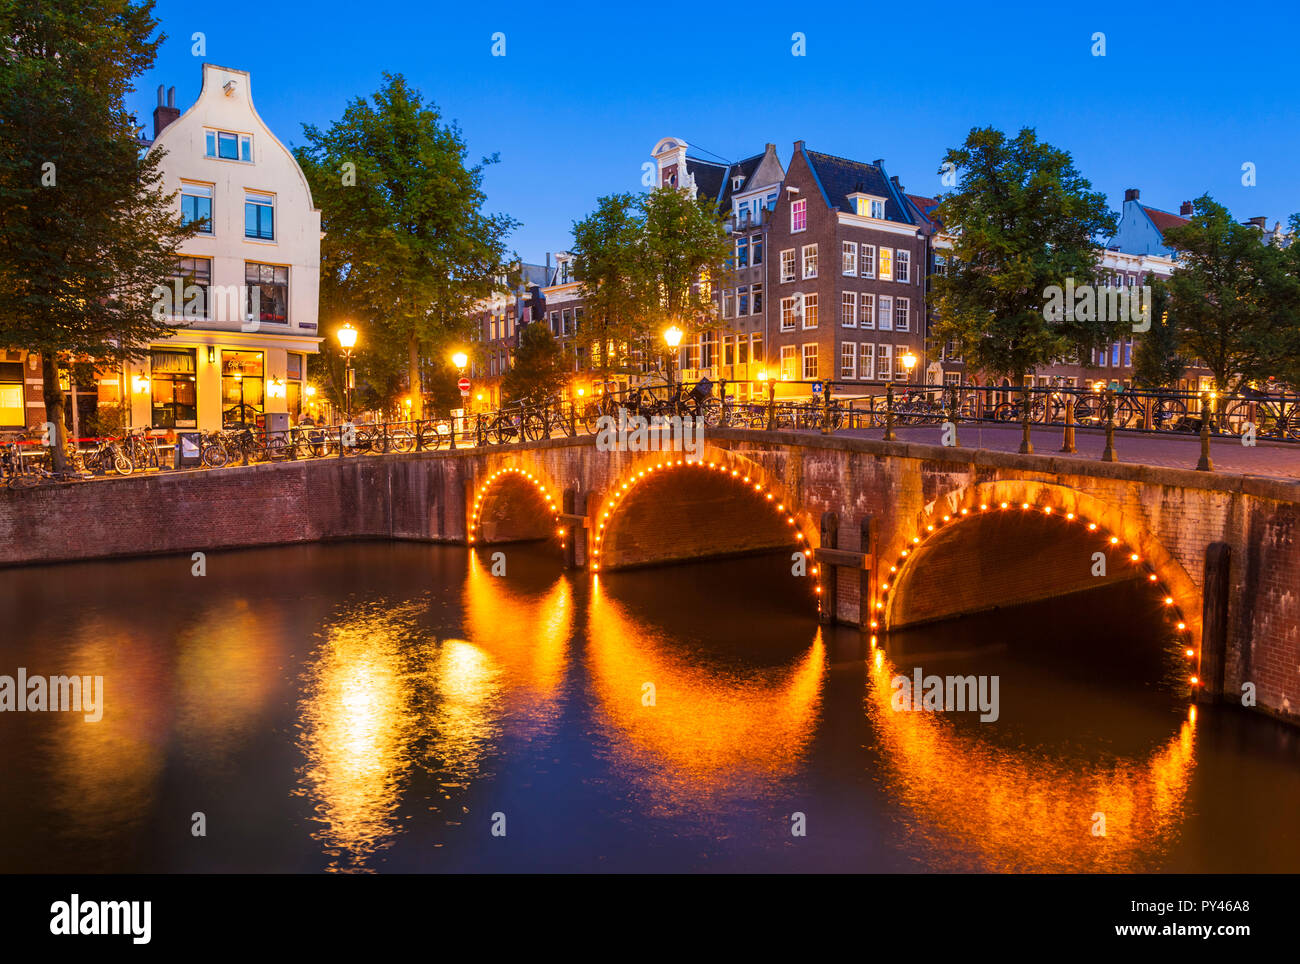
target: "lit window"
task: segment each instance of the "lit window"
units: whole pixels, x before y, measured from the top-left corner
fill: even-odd
[[[792,202],[791,207],[791,232],[800,232],[806,230],[807,226],[807,199],[799,199]]]
[[[880,280],[893,280],[893,250],[882,246],[879,250],[879,276]]]

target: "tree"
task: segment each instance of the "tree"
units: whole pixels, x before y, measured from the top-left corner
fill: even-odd
[[[948,275],[933,278],[938,312],[932,335],[940,342],[955,338],[969,365],[990,374],[1022,379],[1038,367],[1079,357],[1114,338],[1126,323],[1115,320],[1101,321],[1092,313],[1065,312],[1062,319],[1049,322],[1045,306],[1052,286],[1097,284],[1097,239],[1113,234],[1117,225],[1103,198],[1076,169],[1069,153],[1038,140],[1034,130],[1025,128],[1013,140],[994,128],[973,129],[962,146],[946,152],[943,163],[960,172],[960,188],[940,197],[938,218],[957,230]]]
[[[1152,390],[1171,387],[1182,377],[1188,363],[1180,353],[1180,340],[1177,326],[1169,316],[1169,289],[1166,282],[1150,273],[1144,283],[1151,288],[1150,328],[1135,340],[1133,364],[1133,382],[1138,387]]]
[[[641,341],[647,350],[662,349],[659,332],[674,324],[687,332],[700,330],[716,314],[713,287],[723,283],[730,272],[732,245],[724,221],[707,200],[695,198],[677,187],[663,186],[643,196],[640,204],[643,223],[642,237],[636,256],[642,304]]]
[[[385,74],[384,84],[369,100],[358,97],[326,132],[304,124],[307,146],[295,150],[322,213],[322,317],[352,317],[371,334],[363,350],[383,355],[404,354],[415,418],[423,417],[420,354],[443,356],[472,333],[475,305],[508,283],[505,240],[517,223],[509,216],[484,214],[483,170],[498,159],[494,155],[468,167],[467,149],[458,126],[442,123],[440,111],[409,86],[402,75]]]
[[[633,194],[623,193],[598,198],[596,210],[573,225],[576,276],[580,282],[584,309],[583,323],[577,330],[577,342],[605,381],[612,372],[630,371],[628,352],[644,340],[645,289],[638,263],[638,250],[642,242],[644,227],[637,198]]]
[[[141,157],[136,122],[124,106],[135,77],[152,65],[160,42],[151,0],[85,0],[75,3],[4,4],[0,11],[0,33],[7,49],[0,57],[0,248],[0,344],[41,353],[46,416],[55,426],[52,451],[57,469],[64,468],[64,402],[59,367],[78,362],[105,365],[141,355],[148,343],[173,332],[154,290],[175,272],[177,248],[199,225],[182,226],[175,194],[162,191],[159,149]]]
[[[1194,211],[1189,223],[1165,230],[1165,241],[1176,253],[1179,263],[1169,281],[1169,313],[1185,352],[1210,371],[1216,390],[1223,395],[1235,392],[1245,383],[1269,376],[1295,335],[1295,278],[1287,273],[1287,256],[1277,248],[1264,242],[1256,228],[1235,222],[1227,210],[1207,195],[1194,201]]]
[[[537,321],[523,326],[519,332],[519,346],[515,353],[513,364],[502,378],[502,393],[506,400],[539,404],[545,402],[560,391],[568,377],[567,367],[561,348],[545,323]]]

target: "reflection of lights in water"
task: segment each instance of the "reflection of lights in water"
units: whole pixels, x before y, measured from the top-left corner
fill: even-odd
[[[882,779],[887,789],[916,818],[908,823],[916,841],[927,843],[933,858],[947,869],[1036,872],[1118,872],[1143,870],[1179,833],[1194,756],[1194,711],[1167,743],[1142,761],[1116,760],[1109,763],[1064,762],[1037,751],[1014,751],[985,743],[973,734],[958,731],[939,713],[893,710],[891,680],[897,672],[878,649],[869,670],[866,704],[887,770]],[[1093,836],[1094,813],[1105,814],[1105,836]]]
[[[68,816],[66,824],[70,835],[92,841],[117,840],[125,827],[141,825],[152,812],[170,727],[165,641],[142,636],[127,625],[117,625],[108,616],[85,623],[73,634],[76,642],[65,664],[52,672],[104,677],[98,697],[103,703],[102,719],[87,723],[82,712],[60,712],[39,715],[53,724],[48,733],[53,808]]]
[[[302,772],[305,793],[316,802],[315,819],[322,825],[314,835],[334,858],[343,858],[330,869],[356,869],[395,832],[401,784],[411,763],[411,743],[419,732],[420,720],[410,709],[410,681],[403,678],[403,641],[414,633],[410,623],[413,606],[395,610],[373,604],[342,615],[329,626],[327,636],[313,658],[300,724],[302,748],[308,760]]]
[[[506,715],[538,724],[558,720],[559,710],[557,699],[564,676],[568,643],[573,619],[570,581],[560,577],[543,594],[527,595],[503,578],[492,576],[475,553],[471,552],[464,594],[465,622],[468,638],[490,654],[503,673],[503,690],[507,700]],[[526,728],[519,736],[534,736],[534,729]]]
[[[606,727],[616,767],[646,790],[647,805],[659,816],[713,806],[725,799],[756,799],[774,784],[797,773],[817,724],[825,666],[825,650],[819,630],[805,653],[784,667],[729,672],[689,662],[670,639],[654,634],[631,617],[596,584],[591,593],[587,658],[597,704],[612,727]],[[644,706],[642,700],[645,682],[655,686],[655,706]]]
[[[278,640],[286,634],[276,607],[261,606],[255,611],[242,599],[202,612],[177,639],[177,735],[189,755],[208,767],[229,767],[236,752],[249,741],[258,738],[261,715],[280,680]]]

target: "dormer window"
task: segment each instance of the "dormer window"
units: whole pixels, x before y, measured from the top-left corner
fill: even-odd
[[[854,211],[858,216],[881,220],[885,220],[885,199],[860,192],[854,192],[848,196],[854,206]]]
[[[743,175],[737,175],[732,178],[732,191],[739,191],[743,186],[745,179]]]

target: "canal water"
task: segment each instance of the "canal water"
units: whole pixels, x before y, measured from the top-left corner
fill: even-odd
[[[103,676],[105,701],[98,723],[71,712],[0,712],[0,871],[286,872],[591,871],[1300,871],[1300,733],[1241,710],[1188,706],[1184,667],[1167,639],[1160,604],[1132,585],[902,634],[872,653],[855,631],[817,627],[809,583],[791,576],[788,555],[589,576],[562,573],[553,555],[531,546],[506,546],[502,576],[488,552],[410,543],[353,543],[209,553],[202,577],[187,556],[0,571],[0,674]],[[898,710],[895,682],[923,675],[997,677],[997,719],[981,722],[979,712]]]

